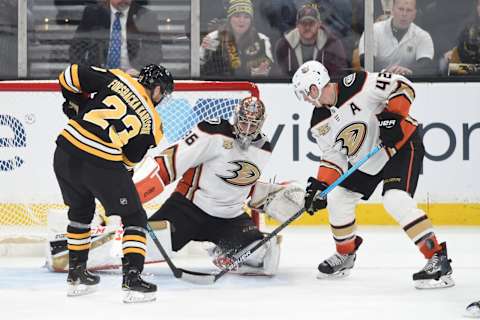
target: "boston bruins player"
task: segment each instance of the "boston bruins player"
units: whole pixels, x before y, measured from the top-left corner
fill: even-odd
[[[278,185],[257,182],[271,154],[271,145],[261,131],[265,116],[265,108],[263,103],[255,97],[249,97],[242,100],[235,110],[233,127],[227,120],[202,121],[184,140],[160,153],[145,164],[135,172],[134,178],[141,199],[146,202],[163,191],[164,186],[179,180],[175,190],[158,211],[149,220],[168,220],[171,225],[172,249],[177,252],[190,241],[207,241],[215,243],[217,247],[213,250],[215,257],[214,263],[221,268],[229,262],[224,253],[233,252],[263,238],[263,235],[243,209],[244,203],[250,195],[253,208],[263,206],[269,191],[278,190]],[[238,271],[251,274],[273,275],[277,269],[280,251],[279,242],[275,237],[265,246],[255,252]]]
[[[156,105],[173,91],[173,77],[164,67],[150,64],[141,70],[138,81],[118,69],[108,70],[74,64],[68,67],[60,74],[59,79],[65,101],[62,108],[70,119],[56,140],[57,146],[54,157],[54,169],[65,204],[69,207],[68,216],[67,236],[69,253],[68,296],[82,295],[93,291],[100,280],[98,276],[90,273],[86,268],[91,239],[90,225],[95,211],[95,199],[99,200],[108,215],[120,216],[124,226],[123,247],[123,281],[122,288],[127,291],[124,302],[150,301],[155,299],[156,285],[144,281],[140,275],[143,269],[145,254],[147,216],[138,197],[129,169],[143,158],[149,148],[158,144],[163,137],[161,120],[155,109]]]
[[[318,268],[320,272],[319,277],[341,277],[347,275],[353,267],[356,257],[356,252],[362,242],[362,238],[356,234],[355,213],[356,204],[362,199],[367,200],[372,194],[379,183],[383,181],[383,203],[385,208],[397,221],[428,261],[424,268],[412,276],[416,288],[432,288],[453,286],[452,271],[447,254],[446,243],[438,243],[430,221],[425,212],[419,209],[413,199],[424,155],[424,146],[417,132],[417,122],[409,116],[409,109],[415,97],[415,92],[410,81],[402,76],[385,72],[375,73],[360,72],[351,74],[337,83],[331,83],[327,69],[318,61],[310,61],[303,64],[296,72],[292,80],[295,92],[299,99],[307,101],[315,106],[311,121],[311,131],[321,151],[321,160],[317,178],[309,177],[306,191],[305,206],[310,213],[326,207],[329,213],[329,220],[336,245],[336,253],[321,263]],[[362,158],[381,141],[386,147],[371,158],[339,186],[328,195],[328,200],[320,200],[315,197],[347,170],[349,166]]]

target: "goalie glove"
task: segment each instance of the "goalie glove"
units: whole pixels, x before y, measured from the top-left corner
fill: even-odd
[[[319,198],[320,193],[328,187],[326,183],[318,180],[311,176],[308,180],[307,186],[305,192],[305,208],[308,213],[312,215],[317,211],[323,209],[327,207],[327,200]]]
[[[392,112],[384,111],[377,115],[378,121],[379,119],[380,138],[385,146],[390,147],[395,147],[395,144],[401,140],[404,135],[400,123],[402,119],[402,116]]]
[[[248,204],[249,208],[256,209],[281,222],[283,222],[287,220],[298,211],[303,208],[304,202],[304,192],[302,187],[296,182],[287,182],[278,184],[274,184],[261,182],[257,182],[255,186],[255,190]]]

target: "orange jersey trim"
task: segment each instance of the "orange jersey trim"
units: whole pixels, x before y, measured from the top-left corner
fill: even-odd
[[[386,109],[386,111],[395,113],[400,115],[404,118],[408,116],[411,105],[410,101],[406,96],[402,95],[398,95],[388,101],[388,105]]]

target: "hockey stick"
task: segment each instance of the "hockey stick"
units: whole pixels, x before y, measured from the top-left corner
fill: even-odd
[[[295,220],[301,216],[305,210],[303,207],[287,220],[285,221],[265,237],[250,248],[246,248],[241,251],[230,258],[232,262],[226,266],[226,268],[222,270],[214,276],[214,281],[216,281],[228,272],[235,269],[243,262],[254,252],[266,243],[275,236],[282,230],[289,225]],[[319,198],[325,199],[329,192],[340,184],[369,159],[383,148],[383,143],[374,148],[366,155],[356,163],[341,176],[328,187],[320,193]]]
[[[251,255],[262,246],[269,241],[281,231],[302,215],[306,208],[302,208],[265,237],[250,248],[247,247],[231,257],[232,262],[219,272],[215,274],[210,274],[186,270],[175,266],[169,257],[149,224],[147,222],[147,230],[150,236],[164,257],[169,267],[176,278],[192,283],[199,284],[212,284],[215,282],[228,272],[235,269]],[[382,143],[374,148],[366,155],[356,163],[334,182],[328,187],[320,193],[319,198],[324,199],[330,191],[340,184],[369,159],[383,148]]]
[[[161,253],[173,274],[175,278],[188,282],[198,284],[211,284],[215,282],[215,275],[213,274],[204,273],[186,270],[181,268],[177,268],[172,261],[158,239],[154,231],[148,222],[147,223],[146,228],[151,238]]]

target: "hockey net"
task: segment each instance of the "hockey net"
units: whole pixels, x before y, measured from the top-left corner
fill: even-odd
[[[40,247],[46,242],[48,231],[48,217],[54,215],[66,215],[67,209],[63,204],[59,190],[56,185],[52,167],[53,149],[56,136],[60,130],[53,130],[49,137],[45,132],[51,129],[52,121],[56,122],[55,126],[62,128],[66,121],[61,112],[62,100],[58,85],[53,82],[16,82],[0,82],[0,94],[3,102],[10,106],[0,112],[0,193],[0,255],[24,255],[34,251],[38,252],[38,248],[33,250],[34,246]],[[235,105],[244,97],[252,95],[259,97],[259,91],[255,84],[248,82],[225,82],[177,81],[171,99],[158,110],[163,121],[165,138],[162,143],[165,147],[181,139],[200,121],[216,118],[230,119]],[[164,194],[158,199],[147,204],[145,208],[150,213],[159,208],[168,194]],[[23,106],[30,106],[32,100],[37,104],[33,111],[22,111]],[[103,208],[98,203],[97,213],[104,213]],[[254,219],[258,225],[258,216],[253,216]],[[44,158],[43,162],[39,160],[37,166],[37,158]],[[38,136],[44,136],[39,141]],[[21,99],[26,99],[26,103]]]

